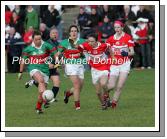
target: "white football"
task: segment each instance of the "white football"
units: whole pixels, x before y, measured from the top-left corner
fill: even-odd
[[[45,90],[42,95],[43,99],[49,102],[50,101],[54,98],[54,92],[53,94],[52,90]]]

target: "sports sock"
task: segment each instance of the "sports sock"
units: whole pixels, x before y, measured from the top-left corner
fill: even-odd
[[[53,86],[52,90],[54,94],[54,98],[56,98],[57,95],[59,90],[59,87]]]
[[[42,105],[42,103],[38,101],[37,102],[36,107],[37,109],[41,109]]]
[[[69,91],[65,94],[69,97],[74,94]]]
[[[37,84],[39,83],[34,80],[33,84],[34,84],[37,88],[39,84]]]
[[[78,107],[80,107],[80,101],[75,101],[75,105],[76,109]]]

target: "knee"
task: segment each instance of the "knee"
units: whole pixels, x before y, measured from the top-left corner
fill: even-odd
[[[41,79],[37,82],[40,84],[44,84],[45,83],[44,79]]]
[[[73,82],[74,89],[75,88],[80,88],[81,86],[80,82],[78,81],[77,81]]]
[[[116,89],[116,91],[120,91],[119,92],[122,90],[122,86],[117,86]]]
[[[53,80],[53,85],[56,86],[60,86],[60,82],[61,83],[59,79],[55,80]]]
[[[111,90],[115,88],[115,84],[108,84],[107,87],[110,91]]]

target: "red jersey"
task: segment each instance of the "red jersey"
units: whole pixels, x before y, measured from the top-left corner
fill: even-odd
[[[134,42],[132,41],[132,37],[129,35],[125,33],[118,39],[117,40],[115,35],[114,35],[108,38],[106,42],[110,44],[111,45],[111,49],[114,54],[114,56],[116,60],[116,61],[111,64],[114,65],[121,65],[130,59],[129,58],[128,56],[124,57],[121,54],[122,51],[126,51],[127,53],[129,51],[129,47],[134,47]]]
[[[148,30],[147,25],[145,28],[138,30],[137,30],[135,34],[136,34],[140,37],[143,38],[141,37],[147,38],[148,34]],[[148,43],[148,40],[146,39],[142,39],[138,40],[138,43],[140,44],[144,44]]]
[[[89,56],[88,57],[88,62],[90,65],[92,67],[98,70],[109,70],[110,66],[108,63],[108,58],[106,54],[105,53],[107,49],[108,49],[110,44],[104,43],[102,43],[98,42],[98,46],[95,48],[94,48],[86,42],[84,43],[80,45],[79,45],[78,49],[82,52],[86,52]]]

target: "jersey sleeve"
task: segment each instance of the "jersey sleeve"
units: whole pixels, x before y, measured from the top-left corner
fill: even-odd
[[[88,51],[88,44],[89,43],[85,42],[83,43],[78,46],[78,50],[81,52],[86,51]]]
[[[52,56],[57,52],[57,48],[52,46],[51,44],[47,43],[46,44],[46,48],[47,50],[50,54]]]
[[[58,46],[58,52],[62,52],[60,53],[64,52],[65,48],[65,43],[62,41]]]
[[[129,36],[128,43],[128,47],[134,47],[135,45],[135,44],[131,36]]]
[[[27,46],[27,47],[23,49],[22,53],[22,57],[24,60],[28,58],[29,58],[30,54],[29,56],[29,46]]]
[[[109,37],[106,41],[106,43],[110,44],[112,46],[114,42],[113,39],[112,35],[111,37]]]

